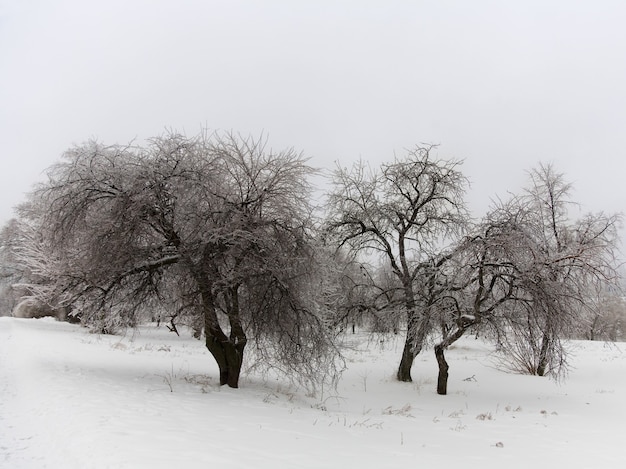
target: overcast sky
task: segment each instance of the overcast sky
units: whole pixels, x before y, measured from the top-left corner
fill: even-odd
[[[518,191],[526,180],[526,171],[541,162],[552,163],[574,183],[576,199],[584,204],[585,210],[619,212],[626,206],[626,4],[623,0],[411,1],[189,0],[0,0],[0,224],[12,216],[12,208],[69,146],[95,137],[105,143],[125,143],[158,135],[171,128],[194,135],[202,128],[233,130],[245,134],[265,132],[273,149],[293,146],[311,158],[312,165],[330,168],[338,161],[347,166],[360,157],[376,165],[421,142],[439,144],[439,157],[464,159],[464,171],[473,183],[467,198],[478,216],[495,196]]]

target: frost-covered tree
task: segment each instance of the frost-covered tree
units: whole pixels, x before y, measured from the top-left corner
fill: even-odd
[[[18,283],[23,277],[23,273],[19,267],[16,257],[16,246],[19,242],[21,234],[17,219],[11,219],[0,231],[0,316],[8,316],[16,305],[20,295],[13,287],[13,284]]]
[[[43,242],[24,259],[54,281],[51,289],[83,314],[84,321],[98,323],[100,328],[136,323],[137,313],[156,306],[192,316],[203,326],[206,346],[220,367],[220,383],[237,388],[246,346],[252,339],[258,360],[313,379],[333,370],[335,354],[329,327],[329,310],[320,298],[332,280],[323,272],[316,256],[307,179],[313,172],[302,156],[291,149],[279,152],[267,150],[264,139],[244,138],[230,134],[203,134],[193,138],[172,134],[150,140],[147,146],[105,146],[94,141],[68,150],[60,163],[50,169],[47,181],[35,190],[21,215],[37,226]]]
[[[578,220],[572,220],[567,210],[569,185],[550,166],[542,166],[531,172],[532,185],[528,192],[505,203],[498,203],[459,245],[449,254],[436,272],[435,283],[438,287],[436,312],[442,323],[442,338],[434,347],[439,368],[438,393],[445,394],[447,390],[448,366],[444,356],[445,350],[469,329],[482,329],[495,340],[507,364],[516,371],[540,375],[561,373],[566,367],[566,350],[563,342],[585,319],[584,312],[594,312],[598,306],[598,292],[617,279],[615,255],[619,217],[615,215],[589,214]]]
[[[526,212],[520,210],[514,205],[502,205],[492,210],[473,228],[471,233],[457,244],[433,269],[432,280],[432,315],[437,317],[441,325],[441,337],[435,345],[434,349],[439,371],[436,390],[440,394],[447,394],[447,386],[449,366],[445,358],[445,350],[470,330],[488,330],[487,335],[498,342],[509,333],[503,319],[515,308],[515,302],[521,299],[519,284],[525,274],[524,262],[529,252],[529,239],[524,231]]]
[[[550,372],[558,372],[565,363],[566,354],[561,340],[571,335],[584,319],[584,313],[594,311],[599,303],[599,294],[612,284],[617,285],[618,278],[616,256],[618,241],[617,230],[621,218],[618,214],[589,213],[576,220],[571,215],[571,208],[577,206],[570,201],[571,184],[567,183],[563,174],[559,173],[550,165],[541,165],[530,172],[530,186],[518,200],[521,209],[529,214],[526,230],[534,249],[526,254],[527,264],[527,274],[522,286],[527,296],[526,314],[524,318],[526,327],[517,330],[523,333],[524,340],[514,342],[514,348],[524,343],[531,372],[541,376]]]
[[[38,267],[41,249],[41,239],[32,225],[14,217],[6,223],[0,232],[0,304],[2,308],[2,315],[9,315],[15,313],[15,309],[21,302],[28,301],[34,315],[51,315],[57,306],[52,295],[47,295],[46,300],[33,298],[30,286],[37,285],[37,291],[43,291],[50,282],[50,279],[46,278]],[[29,254],[34,254],[33,262],[23,262],[24,257]]]
[[[371,170],[361,161],[349,169],[340,167],[334,172],[329,200],[327,230],[340,247],[348,247],[352,252],[376,256],[389,268],[396,280],[385,285],[377,285],[379,301],[387,301],[384,307],[390,315],[402,311],[407,327],[407,335],[397,376],[400,381],[411,381],[411,367],[415,357],[421,350],[430,328],[431,323],[428,311],[420,305],[416,283],[430,263],[430,259],[440,251],[442,244],[461,231],[468,218],[463,199],[467,181],[459,170],[460,162],[434,158],[434,147],[416,147],[403,158],[397,158],[391,163],[382,164],[379,170]]]

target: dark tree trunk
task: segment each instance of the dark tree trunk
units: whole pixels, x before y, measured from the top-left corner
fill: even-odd
[[[447,335],[440,343],[435,346],[435,356],[438,364],[439,370],[437,384],[437,393],[441,395],[447,395],[447,389],[448,375],[449,365],[445,359],[444,352],[448,347],[462,337],[464,333],[472,323],[470,322],[464,322],[458,326],[456,330],[452,333]]]
[[[220,377],[220,385],[227,385],[232,388],[237,388],[243,361],[243,355],[246,343],[245,335],[239,324],[234,327],[231,319],[231,334],[230,338],[224,333],[219,323],[216,312],[214,300],[210,290],[209,283],[205,276],[199,275],[199,279],[198,283],[200,287],[203,305],[202,305],[204,320],[204,325],[207,348],[216,361],[219,369]]]
[[[449,365],[447,363],[445,359],[444,352],[445,348],[439,343],[435,348],[435,354],[439,369],[437,384],[437,393],[440,395],[447,395],[447,386]]]
[[[220,385],[227,385],[232,388],[238,388],[238,383],[242,366],[245,343],[237,344],[232,343],[225,335],[221,340],[217,337],[207,334],[206,341],[207,348],[213,356],[218,364],[220,376]]]
[[[412,382],[411,374],[411,370],[414,359],[416,355],[413,348],[411,337],[407,334],[401,360],[397,374],[397,380],[405,382]]]
[[[412,382],[411,370],[415,357],[421,352],[428,328],[428,318],[422,318],[421,323],[417,327],[418,321],[415,317],[409,317],[406,339],[401,360],[397,374],[397,380],[404,382]]]
[[[417,342],[417,316],[415,310],[415,302],[411,279],[408,270],[406,263],[404,244],[404,235],[400,234],[399,242],[400,257],[404,275],[401,279],[403,284],[405,305],[407,313],[407,331],[402,355],[397,374],[397,380],[404,382],[412,382],[411,371],[415,356],[421,351],[421,342]]]

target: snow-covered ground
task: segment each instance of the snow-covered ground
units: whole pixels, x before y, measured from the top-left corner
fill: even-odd
[[[419,356],[413,370],[414,383],[399,383],[393,379],[401,344],[393,341],[380,342],[356,335],[345,338],[354,347],[347,355],[347,369],[337,389],[312,395],[275,380],[254,376],[243,377],[240,390],[216,386],[216,367],[202,343],[187,336],[178,337],[164,328],[144,327],[124,337],[93,335],[75,325],[47,320],[0,318],[0,468],[7,468],[226,468],[375,468],[422,467],[539,468],[543,467],[590,468],[626,468],[626,346],[577,341],[569,378],[560,384],[545,378],[509,374],[494,368],[488,347],[469,337],[447,353],[450,364],[449,396],[435,394],[436,365],[431,352]]]

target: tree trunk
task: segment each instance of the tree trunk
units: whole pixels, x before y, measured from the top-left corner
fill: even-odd
[[[438,344],[435,348],[435,354],[439,369],[437,384],[437,393],[440,395],[447,395],[447,386],[449,365],[447,363],[445,359],[444,352],[445,348],[442,344]]]
[[[543,335],[538,364],[537,371],[537,376],[544,376],[548,367],[550,351],[550,340],[549,333],[544,333]]]
[[[401,360],[397,374],[397,380],[404,382],[412,382],[411,374],[411,370],[415,357],[421,352],[428,327],[428,318],[422,318],[420,325],[417,327],[418,322],[413,313],[408,320],[407,334]]]
[[[437,393],[441,395],[447,395],[447,390],[448,374],[449,366],[445,360],[444,351],[452,344],[462,337],[464,333],[471,324],[472,326],[472,322],[466,322],[459,325],[453,333],[449,334],[438,344],[434,347],[435,354],[439,369],[437,385]]]
[[[221,340],[214,336],[207,334],[206,339],[206,346],[215,359],[219,367],[220,379],[220,385],[227,385],[232,388],[238,388],[238,384],[243,360],[243,352],[245,347],[245,343],[237,344],[233,343],[225,337]]]
[[[208,282],[204,278],[200,284],[202,294],[204,323],[206,342],[206,346],[216,361],[218,365],[220,376],[220,385],[227,385],[232,388],[237,388],[243,361],[243,355],[246,343],[245,336],[242,339],[236,334],[231,333],[231,338],[227,337],[220,325],[216,314],[214,302],[209,288],[207,288]]]
[[[411,370],[412,366],[416,353],[414,352],[411,337],[407,334],[401,360],[397,374],[397,380],[404,382],[412,382],[411,374]]]

